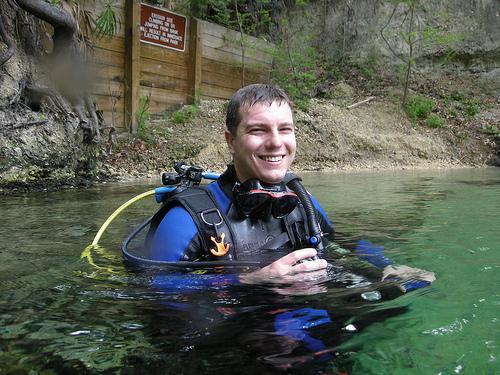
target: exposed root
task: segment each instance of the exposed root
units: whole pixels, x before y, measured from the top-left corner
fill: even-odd
[[[49,122],[47,121],[49,120],[35,120],[37,121],[32,121],[24,123],[14,123],[6,124],[0,128],[0,132],[4,132],[16,129],[29,127],[32,126],[43,125]]]
[[[15,52],[16,48],[14,43],[12,39],[8,34],[5,29],[4,15],[0,13],[0,36],[3,41],[7,46],[7,50],[0,56],[0,66],[3,66],[7,61],[11,59]]]

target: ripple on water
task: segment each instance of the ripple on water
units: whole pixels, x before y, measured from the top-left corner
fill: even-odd
[[[463,331],[464,327],[471,322],[467,319],[463,318],[462,319],[456,318],[453,322],[447,325],[440,327],[428,330],[423,331],[423,334],[437,336],[450,335],[459,332]]]

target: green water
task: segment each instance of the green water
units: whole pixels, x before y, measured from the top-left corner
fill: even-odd
[[[500,374],[500,214],[500,169],[468,169],[444,171],[419,171],[337,174],[305,174],[304,183],[322,204],[338,231],[347,236],[366,239],[384,246],[387,255],[398,263],[435,271],[437,279],[433,285],[389,301],[372,304],[375,310],[385,311],[406,306],[405,312],[372,321],[356,334],[340,335],[334,318],[349,322],[348,313],[356,314],[357,306],[340,299],[331,291],[299,297],[288,296],[277,298],[267,289],[258,297],[245,291],[220,291],[202,294],[165,293],[148,287],[143,276],[125,269],[118,249],[124,236],[157,206],[147,198],[130,208],[112,224],[104,236],[99,251],[92,253],[95,267],[79,257],[108,215],[123,202],[153,186],[123,185],[103,185],[89,189],[0,198],[0,374],[46,373],[269,373],[283,369],[272,362],[274,346],[291,350],[296,346],[274,334],[272,320],[279,308],[313,306],[329,311],[333,323],[314,328],[311,334],[348,359],[350,373],[358,374]],[[287,370],[296,373],[318,373],[342,368],[335,357],[318,361],[319,356]],[[191,309],[181,312],[171,306],[182,302]]]

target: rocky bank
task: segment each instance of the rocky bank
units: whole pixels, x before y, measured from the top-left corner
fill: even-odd
[[[310,103],[307,111],[295,110],[295,118],[298,149],[293,170],[333,171],[387,169],[478,167],[500,164],[500,94],[478,75],[461,73],[453,76],[443,74],[412,85],[435,100],[434,113],[444,119],[444,126],[437,128],[428,127],[423,120],[410,121],[400,105],[398,85],[381,79],[376,86],[362,84],[354,74],[350,80],[327,84]],[[27,110],[3,109],[0,118],[0,193],[40,190],[50,190],[73,186],[87,185],[98,181],[158,178],[162,171],[171,171],[173,163],[180,160],[199,165],[208,170],[222,171],[231,159],[224,138],[225,110],[226,100],[202,100],[196,108],[196,117],[187,116],[184,123],[174,123],[172,114],[154,118],[146,124],[133,136],[122,134],[112,144],[104,136],[101,144],[86,144],[74,118],[57,118]],[[350,110],[349,105],[359,102],[368,97],[375,98]],[[464,103],[474,103],[474,112],[464,110]]]
[[[449,117],[442,128],[430,128],[419,122],[410,121],[388,87],[378,89],[374,100],[349,110],[346,104],[360,101],[369,95],[361,90],[353,90],[346,83],[335,85],[333,97],[329,99],[313,99],[307,112],[295,110],[297,142],[297,156],[293,167],[294,171],[307,170],[337,171],[343,170],[431,168],[480,167],[500,164],[499,151],[500,101],[498,97],[484,96],[480,111],[469,118]],[[222,171],[230,159],[224,138],[225,108],[226,101],[212,100],[199,103],[197,116],[185,124],[174,124],[168,119],[158,119],[149,124],[147,137],[122,144],[122,148],[108,157],[105,163],[107,174],[121,178],[139,178],[160,176],[161,171],[170,170],[174,161],[182,160],[199,165],[209,170]],[[450,108],[437,108],[437,111],[446,111]],[[455,105],[449,102],[447,107]]]

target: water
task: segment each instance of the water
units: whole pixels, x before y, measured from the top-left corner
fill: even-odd
[[[104,185],[89,189],[1,198],[0,205],[0,374],[57,373],[294,373],[407,374],[500,374],[500,254],[500,169],[468,169],[444,171],[418,171],[340,174],[305,174],[304,183],[320,201],[339,232],[347,239],[363,238],[384,246],[387,255],[398,263],[434,271],[438,278],[432,286],[397,297],[398,293],[385,284],[366,285],[354,275],[332,273],[329,279],[306,281],[296,287],[220,287],[202,291],[152,288],[149,284],[151,274],[138,273],[124,268],[118,248],[125,235],[157,206],[148,198],[131,207],[110,226],[92,257],[93,266],[79,257],[108,215],[123,202],[152,186]],[[206,275],[179,275],[192,280]]]

